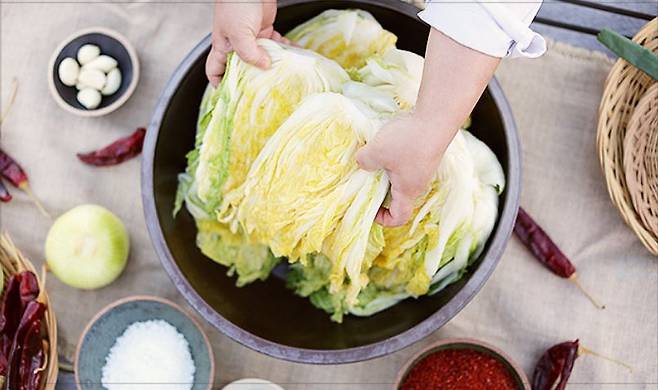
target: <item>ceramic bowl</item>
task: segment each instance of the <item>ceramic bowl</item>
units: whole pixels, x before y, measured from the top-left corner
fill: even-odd
[[[402,368],[396,380],[393,390],[399,390],[407,376],[413,367],[426,357],[432,353],[444,350],[457,349],[468,349],[484,353],[493,357],[503,363],[514,380],[517,386],[518,390],[532,390],[527,377],[523,371],[511,358],[498,348],[487,343],[478,340],[461,338],[454,338],[452,339],[444,339],[429,345],[412,357]]]
[[[493,271],[510,237],[518,207],[520,187],[520,156],[516,131],[510,108],[498,83],[493,79],[472,114],[472,128],[474,134],[491,148],[501,162],[507,181],[505,190],[500,199],[498,220],[484,250],[461,279],[435,295],[406,300],[386,310],[369,317],[346,316],[341,324],[332,322],[327,314],[285,287],[285,267],[280,265],[266,281],[259,281],[240,288],[235,286],[235,278],[227,276],[227,269],[205,257],[196,246],[196,225],[190,214],[184,209],[174,219],[172,215],[177,185],[177,175],[186,169],[186,153],[193,149],[199,104],[207,83],[204,68],[211,41],[207,36],[190,52],[177,69],[163,91],[148,128],[143,151],[142,174],[142,197],[147,225],[155,249],[165,269],[180,292],[210,323],[235,340],[255,350],[275,357],[299,362],[332,364],[354,362],[386,355],[420,340],[442,326],[460,311],[477,293]],[[397,0],[280,0],[275,28],[283,33],[325,10],[332,8],[360,8],[372,13],[381,24],[398,36],[398,47],[424,55],[429,27],[417,18],[418,8]]]
[[[208,390],[212,388],[214,376],[214,356],[209,340],[197,322],[174,303],[161,298],[149,296],[133,296],[118,300],[102,309],[88,324],[82,334],[77,347],[74,368],[76,384],[79,390],[83,390],[101,387],[102,370],[108,353],[118,337],[134,322],[152,320],[164,320],[173,326],[184,336],[188,343],[195,367],[194,382],[193,390]]]
[[[92,117],[105,115],[114,111],[124,104],[134,92],[138,83],[140,67],[136,51],[126,38],[117,32],[103,27],[91,27],[77,32],[67,38],[55,49],[48,66],[48,79],[50,92],[54,99],[61,108],[76,115]],[[76,58],[78,49],[85,44],[93,44],[99,46],[102,54],[108,55],[116,59],[122,76],[121,84],[117,92],[109,96],[103,96],[100,105],[94,109],[87,109],[76,100],[78,91],[75,87],[64,85],[58,77],[58,67],[62,60],[68,57]]]

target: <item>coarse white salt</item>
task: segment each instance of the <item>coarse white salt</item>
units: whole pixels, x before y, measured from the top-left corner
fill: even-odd
[[[174,390],[191,389],[193,384],[195,368],[187,340],[175,327],[163,320],[149,320],[132,324],[117,338],[108,355],[102,371],[102,386],[109,390],[119,389],[123,390],[151,388]]]

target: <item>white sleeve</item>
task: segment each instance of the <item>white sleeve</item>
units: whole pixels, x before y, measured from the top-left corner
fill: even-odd
[[[428,0],[425,9],[418,14],[420,18],[434,28],[440,31],[463,45],[486,54],[496,57],[528,57],[533,58],[541,56],[546,50],[546,44],[542,36],[531,30],[529,26],[536,15],[541,5],[541,0],[533,2],[513,2],[509,0]]]

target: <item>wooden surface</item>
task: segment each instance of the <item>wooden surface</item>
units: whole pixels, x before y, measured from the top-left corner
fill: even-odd
[[[645,24],[658,14],[658,0],[619,0],[615,1],[603,0],[552,0],[544,2],[533,25],[533,29],[549,38],[576,46],[604,52],[613,57],[613,54],[596,41],[596,33],[604,28],[609,28],[627,36],[632,36]],[[56,389],[61,390],[71,390],[76,389],[72,373],[61,371]]]
[[[614,56],[596,40],[596,34],[604,28],[609,28],[629,37],[633,36],[644,25],[658,14],[658,0],[545,0],[533,24],[533,29],[549,38],[592,50],[601,51],[611,56]]]

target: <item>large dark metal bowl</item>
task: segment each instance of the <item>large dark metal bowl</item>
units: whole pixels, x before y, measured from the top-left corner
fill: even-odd
[[[492,80],[472,115],[474,134],[489,145],[501,161],[507,178],[507,187],[501,198],[499,219],[484,251],[465,277],[433,297],[407,300],[381,313],[365,318],[347,316],[342,324],[332,323],[327,314],[313,307],[308,300],[296,296],[286,288],[284,280],[275,276],[242,288],[235,287],[235,279],[226,276],[226,268],[204,257],[195,245],[196,230],[192,217],[184,210],[173,220],[172,211],[177,182],[177,174],[186,168],[185,154],[193,147],[195,125],[199,103],[207,82],[204,73],[204,63],[211,42],[208,36],[191,51],[174,73],[159,100],[147,133],[142,168],[142,192],[146,221],[156,251],[173,282],[188,301],[208,321],[233,339],[255,350],[275,357],[299,362],[322,363],[346,363],[378,357],[406,347],[435,331],[457,314],[475,295],[493,271],[504,249],[512,229],[518,205],[520,186],[520,159],[516,130],[509,107],[497,82]],[[330,1],[280,0],[276,28],[283,32],[329,8],[362,8],[372,13],[383,26],[398,36],[398,47],[423,55],[429,28],[416,17],[417,9],[398,0],[340,0]]]

